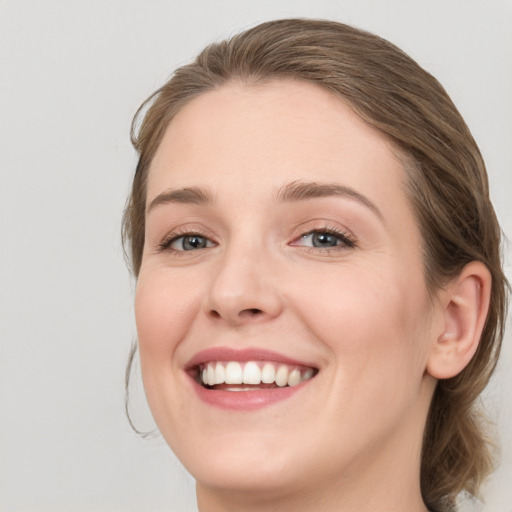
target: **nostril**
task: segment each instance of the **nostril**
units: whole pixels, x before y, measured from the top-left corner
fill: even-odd
[[[248,320],[251,319],[255,319],[263,315],[264,315],[264,311],[258,308],[249,308],[243,309],[237,312],[235,311],[230,313],[229,311],[225,313],[221,312],[222,310],[211,309],[208,314],[213,319],[219,319],[224,318],[230,321],[240,321],[244,319]]]

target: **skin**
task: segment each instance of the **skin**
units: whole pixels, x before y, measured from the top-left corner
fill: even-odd
[[[460,287],[454,286],[431,302],[424,279],[420,232],[404,188],[405,174],[396,149],[385,136],[362,121],[342,100],[314,85],[290,80],[254,85],[232,83],[199,96],[187,104],[171,122],[152,163],[147,184],[147,204],[170,189],[198,186],[212,195],[212,204],[167,202],[157,205],[147,213],[145,247],[136,293],[136,316],[143,378],[149,405],[163,437],[197,481],[198,508],[203,512],[267,510],[379,512],[425,512],[419,486],[419,470],[422,434],[436,378],[457,372],[452,359],[462,368],[474,353],[474,344],[456,345],[448,335],[467,331],[453,299]],[[192,391],[184,366],[197,352],[211,347],[264,348],[307,362],[319,369],[319,374],[290,399],[253,411],[225,410],[203,403]],[[277,190],[296,181],[337,184],[352,189],[372,202],[379,213],[354,197],[337,195],[296,201],[277,201]],[[342,243],[329,248],[316,248],[300,235],[327,228],[339,231],[352,240],[353,246]],[[195,233],[211,240],[206,248],[184,251],[178,238],[170,251],[158,247],[171,234]],[[471,270],[462,279],[469,295],[481,304],[479,273]],[[480,323],[472,332],[477,336]]]

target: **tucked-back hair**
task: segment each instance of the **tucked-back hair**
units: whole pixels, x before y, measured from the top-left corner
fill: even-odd
[[[139,273],[144,245],[145,223],[146,181],[149,167],[169,123],[182,107],[203,92],[218,88],[230,81],[252,84],[277,79],[293,79],[314,83],[340,97],[365,121],[390,137],[402,155],[407,178],[407,190],[422,233],[425,277],[431,296],[449,280],[457,275],[467,263],[476,260],[484,263],[493,277],[489,313],[477,352],[466,368],[455,377],[438,382],[425,428],[421,466],[421,487],[424,501],[429,508],[441,512],[456,510],[456,497],[462,490],[475,495],[483,479],[493,468],[491,444],[477,400],[493,372],[500,350],[506,311],[506,280],[502,271],[500,257],[500,229],[491,203],[485,166],[478,148],[468,128],[442,86],[405,53],[387,41],[364,31],[336,22],[301,19],[285,19],[261,24],[226,41],[213,44],[204,49],[194,62],[178,69],[167,83],[146,100],[135,116],[132,128],[132,141],[140,156],[124,218],[123,233],[135,277]]]

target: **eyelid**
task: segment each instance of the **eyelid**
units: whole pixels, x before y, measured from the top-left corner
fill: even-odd
[[[304,225],[299,229],[299,233],[288,245],[301,247],[305,250],[324,253],[349,249],[357,246],[357,239],[350,231],[345,228],[329,225],[324,223],[321,225],[313,225],[315,224]],[[207,229],[202,226],[194,225],[185,225],[174,229],[165,235],[156,246],[156,252],[160,253],[166,251],[170,252],[174,255],[183,256],[187,253],[194,253],[202,250],[200,249],[190,251],[174,249],[170,247],[174,242],[183,237],[195,235],[204,238],[213,245],[201,249],[208,249],[218,246],[218,242],[213,234]],[[335,246],[327,247],[315,247],[303,245],[299,243],[306,235],[310,235],[315,233],[324,233],[332,235],[339,239],[341,243]]]
[[[174,249],[170,247],[172,243],[183,237],[195,235],[206,239],[213,244],[213,248],[218,245],[213,235],[203,227],[195,225],[188,225],[184,226],[181,226],[167,233],[156,246],[156,250],[158,253],[168,251],[176,255],[183,255],[183,253],[195,252],[197,251],[187,251]]]
[[[321,226],[309,226],[301,228],[299,236],[294,238],[290,245],[295,246],[300,246],[306,249],[316,252],[327,252],[353,248],[357,246],[357,239],[351,232],[343,228],[331,226],[324,224]],[[316,247],[304,246],[298,242],[306,236],[314,234],[315,233],[323,233],[332,235],[338,238],[341,242],[341,244],[330,247]]]
[[[203,236],[196,233],[192,233],[183,235],[172,238],[171,239],[166,247],[170,250],[178,252],[192,252],[198,250],[215,247],[215,244],[208,238]],[[182,247],[185,242],[184,242],[187,238],[190,239],[199,238],[206,242],[204,247],[197,247],[188,250],[184,248],[180,249],[173,246],[179,243],[180,239]]]

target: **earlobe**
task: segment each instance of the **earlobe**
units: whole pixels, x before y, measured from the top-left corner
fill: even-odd
[[[458,276],[452,280],[443,292],[442,302],[443,312],[443,319],[442,330],[433,342],[427,365],[427,372],[432,376],[439,379],[445,379],[453,377],[460,373],[467,365],[476,352],[485,323],[489,307],[492,279],[489,271],[483,263],[475,261],[466,265]]]

